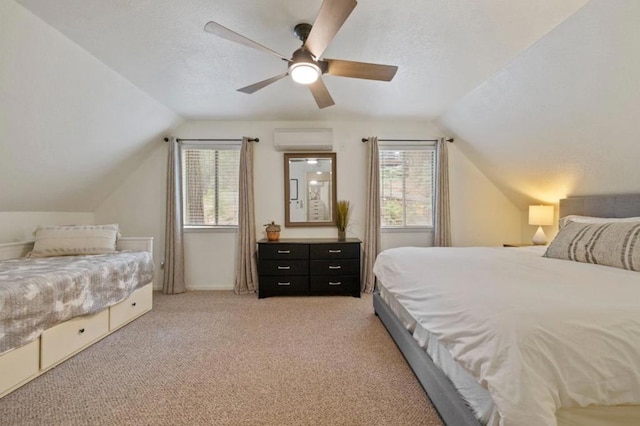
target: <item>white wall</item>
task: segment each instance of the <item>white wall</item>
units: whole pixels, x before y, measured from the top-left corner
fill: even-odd
[[[0,211],[37,211],[90,212],[134,170],[153,147],[151,142],[180,123],[182,119],[20,5],[11,0],[1,0],[0,5],[0,183]]]
[[[151,153],[140,165],[117,189],[104,199],[95,212],[95,223],[119,223],[121,235],[131,237],[154,237],[154,261],[156,268],[156,286],[161,286],[162,280],[161,261],[164,255],[164,239],[165,207],[167,144],[158,138]]]
[[[523,211],[531,204],[555,204],[567,195],[590,195],[640,192],[640,144],[637,139],[640,134],[640,54],[640,0],[591,0],[581,9],[461,100],[437,121],[441,129],[447,129],[465,142],[458,147]]]
[[[449,145],[450,190],[451,206],[452,240],[453,246],[499,246],[505,243],[519,243],[521,239],[521,212],[462,152],[455,143]]]
[[[0,243],[19,241],[25,241],[35,239],[33,233],[39,225],[65,225],[88,224],[94,224],[94,214],[90,212],[0,212]]]
[[[211,289],[232,289],[234,280],[236,242],[237,234],[233,232],[210,233],[204,232],[193,232],[185,234],[185,278],[189,289],[200,289],[204,290]]]
[[[363,122],[199,121],[188,121],[174,132],[179,138],[237,138],[244,135],[260,138],[261,142],[255,145],[255,185],[256,231],[258,239],[265,237],[263,224],[273,221],[284,224],[283,152],[274,151],[272,137],[275,128],[310,128],[329,127],[333,129],[334,149],[337,153],[337,198],[351,201],[353,212],[346,236],[362,238],[364,225],[366,146],[360,141],[362,137],[376,135],[382,138],[436,138],[441,136],[436,129],[422,122]],[[499,245],[505,242],[519,242],[521,237],[521,214],[454,145],[450,146],[450,174],[451,184],[453,240],[456,245]],[[165,176],[167,148],[165,143],[159,141],[154,151],[128,179],[101,204],[94,214],[97,222],[120,222],[124,235],[150,235],[156,238],[156,265],[163,257]],[[186,276],[188,289],[229,289],[233,286],[236,233],[210,232],[187,232],[185,236]],[[383,248],[401,245],[430,246],[433,236],[429,233],[386,233],[382,235]],[[310,237],[337,237],[337,231],[335,227],[301,228],[288,228],[282,227],[281,238]]]

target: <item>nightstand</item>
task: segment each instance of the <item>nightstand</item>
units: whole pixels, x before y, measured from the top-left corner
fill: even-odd
[[[508,244],[503,244],[503,247],[523,247],[534,246],[534,244],[530,243],[506,243]]]

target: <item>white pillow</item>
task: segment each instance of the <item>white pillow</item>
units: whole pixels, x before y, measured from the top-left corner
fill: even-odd
[[[59,226],[39,226],[35,233],[35,239],[34,248],[28,255],[28,257],[44,257],[78,255],[90,255],[112,253],[116,251],[116,240],[118,236],[118,224],[110,224],[108,225],[81,225]]]
[[[561,229],[570,222],[581,223],[595,224],[606,223],[615,223],[636,222],[640,222],[640,217],[614,218],[593,217],[589,216],[569,215],[564,217],[560,218],[559,223],[559,229]]]

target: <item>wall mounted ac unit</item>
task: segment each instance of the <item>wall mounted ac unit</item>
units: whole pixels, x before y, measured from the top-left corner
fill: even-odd
[[[333,148],[332,129],[326,128],[324,129],[275,129],[274,134],[274,146],[276,150],[281,151],[331,151]]]

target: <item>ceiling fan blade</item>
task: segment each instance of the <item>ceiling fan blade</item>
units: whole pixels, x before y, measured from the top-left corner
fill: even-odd
[[[367,63],[332,59],[325,59],[324,62],[327,62],[327,70],[326,74],[345,77],[364,79],[387,81],[391,81],[394,77],[398,69],[397,66]]]
[[[205,25],[204,29],[205,31],[216,35],[222,38],[256,49],[276,56],[288,62],[289,59],[278,53],[262,45],[239,34],[215,22],[211,21]]]
[[[288,72],[284,73],[265,80],[259,82],[242,88],[237,90],[237,91],[249,94],[251,94],[277,81],[287,76]]]
[[[317,104],[320,109],[334,105],[335,103],[328,91],[326,86],[321,78],[317,78],[319,79],[315,82],[308,85],[313,96]]]
[[[357,4],[357,0],[324,0],[319,11],[305,44],[306,49],[312,53],[317,60],[320,57],[336,34],[340,29]]]

